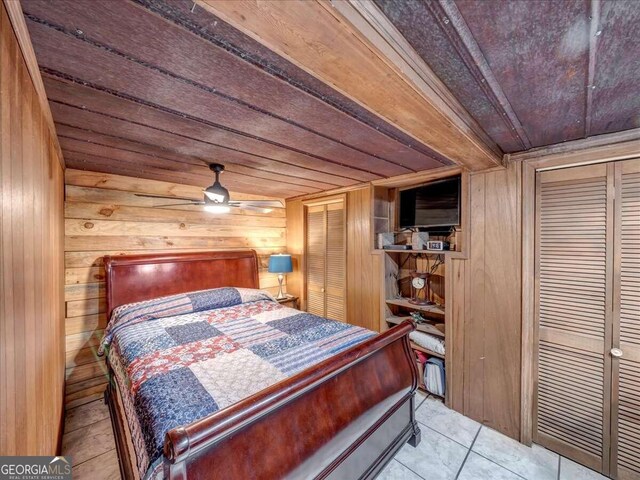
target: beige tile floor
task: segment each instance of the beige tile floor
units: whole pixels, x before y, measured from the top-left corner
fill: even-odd
[[[528,447],[445,407],[439,398],[418,393],[416,418],[420,425],[422,433],[422,441],[416,449],[406,444],[380,475],[377,480],[575,480],[605,480],[607,478],[568,459],[537,445]]]
[[[379,476],[379,480],[606,480],[603,476],[539,446],[527,447],[454,411],[447,409],[439,398],[419,393],[416,403],[416,418],[422,430],[422,441],[416,449],[406,444]],[[63,442],[63,454],[72,456],[73,480],[115,480],[120,478],[115,446],[108,409],[101,399],[71,409],[67,412]]]

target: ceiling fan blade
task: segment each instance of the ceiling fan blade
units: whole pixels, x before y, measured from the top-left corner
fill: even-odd
[[[250,205],[230,205],[233,207],[239,208],[243,210],[253,211],[261,213],[268,213],[272,211],[274,209],[271,207],[265,207]]]
[[[275,200],[247,200],[245,201],[230,201],[229,204],[237,205],[242,207],[253,206],[259,208],[285,208],[281,201]]]
[[[189,206],[194,205],[196,206],[201,205],[205,205],[205,203],[203,202],[197,202],[193,201],[195,202],[189,203],[170,204],[156,205],[151,208],[158,208],[176,206]]]
[[[136,193],[135,196],[149,198],[158,198],[172,200],[183,200],[193,202],[201,202],[198,200],[196,200],[192,198],[186,197],[172,196],[168,196],[152,194],[142,194]]]

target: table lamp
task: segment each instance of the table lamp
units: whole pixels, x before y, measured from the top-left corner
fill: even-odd
[[[292,260],[291,255],[287,254],[277,254],[270,256],[269,261],[268,271],[271,273],[278,273],[279,290],[278,294],[276,298],[279,299],[287,298],[282,289],[283,281],[285,273],[290,273],[293,271],[292,264]]]

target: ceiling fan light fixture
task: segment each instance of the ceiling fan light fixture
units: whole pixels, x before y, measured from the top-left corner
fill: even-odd
[[[223,205],[210,204],[204,206],[204,210],[209,213],[220,214],[229,213],[231,209],[229,206]]]
[[[212,201],[216,203],[220,203],[224,204],[228,203],[229,199],[229,191],[224,187],[217,181],[212,185],[204,190],[204,194]]]
[[[224,170],[224,166],[220,164],[212,164],[208,167],[215,173],[215,180],[213,184],[205,189],[204,193],[207,198],[215,203],[219,204],[223,204],[227,205],[230,199],[230,195],[228,189],[222,186],[219,180],[219,176]]]

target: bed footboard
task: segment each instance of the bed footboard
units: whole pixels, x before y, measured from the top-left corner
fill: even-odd
[[[406,321],[392,329],[238,403],[187,426],[173,429],[167,433],[164,448],[164,478],[174,479],[198,478],[217,479],[298,479],[321,478],[344,479],[374,478],[406,441],[416,446],[420,439],[420,432],[414,417],[414,401],[418,372],[407,334],[416,328],[412,321]]]

